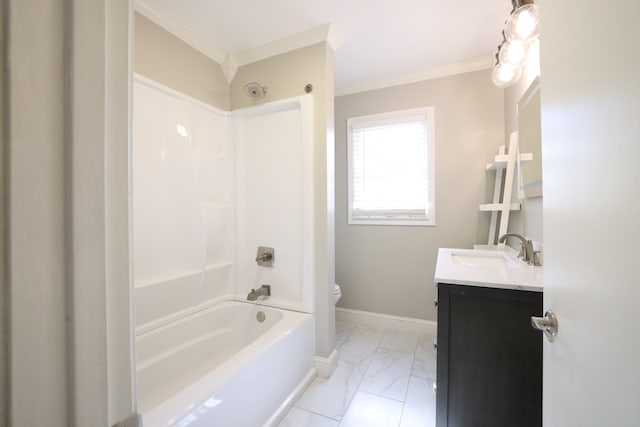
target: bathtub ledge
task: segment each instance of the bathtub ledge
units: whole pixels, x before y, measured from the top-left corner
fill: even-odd
[[[311,384],[317,376],[316,370],[312,368],[283,402],[273,415],[269,419],[265,424],[264,427],[276,427],[285,418],[288,413],[294,406],[297,401]]]

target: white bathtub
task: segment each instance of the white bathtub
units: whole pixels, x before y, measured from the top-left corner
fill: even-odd
[[[136,341],[138,410],[142,415],[144,427],[169,426],[188,426],[255,427],[275,424],[286,411],[299,393],[313,377],[314,330],[313,315],[271,308],[242,302],[227,301],[140,335]],[[266,314],[263,323],[257,320],[258,311]]]

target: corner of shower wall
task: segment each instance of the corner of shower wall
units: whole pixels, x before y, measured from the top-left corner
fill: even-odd
[[[234,173],[233,119],[231,114],[207,105],[136,74],[134,83],[133,170],[133,256],[136,316],[136,325],[139,331],[174,319],[221,300],[232,299],[234,289]]]
[[[245,301],[250,290],[265,284],[271,285],[271,296],[255,303],[281,308],[313,313],[315,296],[313,226],[314,222],[313,149],[313,95],[305,95],[233,111],[235,119],[236,171],[236,299]],[[275,262],[272,268],[258,265],[255,260],[258,246],[272,247],[275,251]]]

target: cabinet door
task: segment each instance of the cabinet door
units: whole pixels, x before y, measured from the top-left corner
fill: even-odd
[[[542,307],[542,293],[454,285],[438,284],[438,297],[437,416],[437,426],[467,427],[478,426],[540,427],[542,414],[542,337],[530,327],[530,316],[540,314]]]

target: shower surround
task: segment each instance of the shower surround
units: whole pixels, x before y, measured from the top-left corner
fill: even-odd
[[[251,415],[250,425],[273,424],[286,412],[294,397],[313,376],[314,330],[313,211],[312,98],[308,95],[226,113],[137,75],[134,82],[133,171],[133,241],[138,385],[138,405],[144,419],[157,425],[209,425],[222,418],[231,425],[243,425]],[[251,379],[251,393],[264,396],[265,402],[261,410],[250,414],[233,410],[243,399],[244,380],[241,373],[269,368],[259,366],[269,353],[273,358],[275,371]],[[259,267],[255,261],[257,246],[276,248],[274,268]],[[234,354],[216,354],[216,336],[237,337]],[[220,311],[252,312],[264,305],[269,327],[257,322],[255,315],[215,315]],[[271,296],[249,303],[246,294],[264,284],[271,284]],[[280,393],[268,395],[274,383],[282,385]],[[203,347],[208,355],[192,369]],[[192,373],[187,382],[174,381],[188,371]],[[189,331],[189,339],[180,339],[177,330]],[[281,370],[277,368],[280,359],[285,361]],[[221,374],[221,369],[238,375]],[[167,376],[148,373],[167,372]]]

